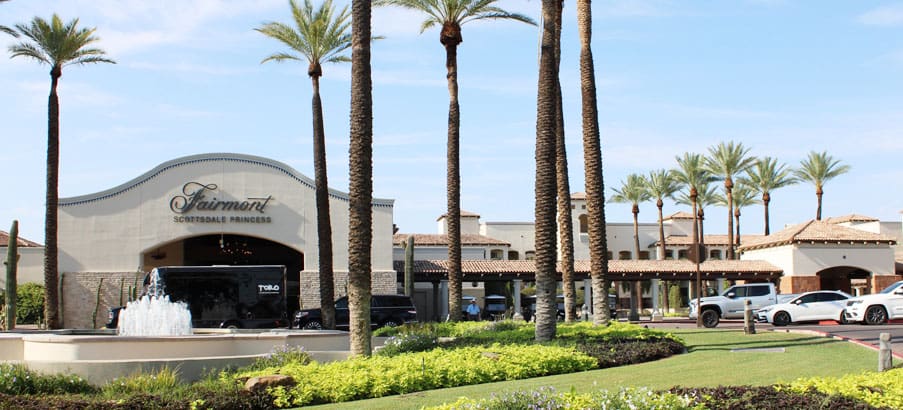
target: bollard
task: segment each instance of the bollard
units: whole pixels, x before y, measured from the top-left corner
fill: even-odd
[[[889,333],[880,333],[879,340],[879,353],[878,372],[889,370],[893,367],[892,361],[892,357],[891,338]]]
[[[746,299],[745,303],[744,314],[744,330],[745,334],[756,334],[755,323],[753,316],[753,311],[751,305],[751,300]]]

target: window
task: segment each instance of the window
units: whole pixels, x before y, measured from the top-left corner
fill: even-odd
[[[606,251],[606,256],[607,260],[611,260],[613,259],[613,255],[612,251]]]
[[[799,305],[800,304],[805,303],[812,303],[817,301],[817,298],[818,294],[811,294],[800,297],[798,300]]]
[[[519,255],[518,251],[509,251],[508,254],[508,260],[517,260],[519,259]]]
[[[639,254],[639,258],[637,259],[644,260],[649,260],[650,254],[650,252],[648,251],[640,251]]]
[[[689,259],[688,258],[688,250],[679,250],[678,253],[678,259],[683,260]]]
[[[579,232],[582,233],[588,233],[588,215],[586,214],[582,214],[578,216],[579,224]]]
[[[769,295],[769,287],[766,285],[761,285],[759,286],[755,286],[749,287],[749,292],[748,296],[752,297],[759,296],[765,296]]]
[[[627,260],[632,259],[632,253],[629,251],[619,251],[618,258],[618,259],[623,260]]]
[[[504,251],[499,249],[494,249],[490,251],[490,259],[493,260],[503,260],[504,256]]]
[[[721,250],[720,250],[714,249],[716,250],[710,250],[709,255],[709,259],[716,260],[718,260],[722,259],[722,254]]]
[[[535,251],[526,251],[525,254],[525,260],[534,260],[535,258]]]

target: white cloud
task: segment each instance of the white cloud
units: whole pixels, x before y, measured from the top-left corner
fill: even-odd
[[[896,4],[898,5],[890,5],[876,8],[861,14],[857,17],[857,21],[863,24],[881,26],[893,26],[903,24],[903,5]]]

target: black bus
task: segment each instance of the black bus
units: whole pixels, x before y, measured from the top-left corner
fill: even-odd
[[[287,313],[286,298],[286,267],[279,265],[251,265],[247,266],[168,266],[155,268],[165,294],[174,302],[185,302],[191,314],[193,328],[245,328],[252,329],[286,327],[290,324]],[[144,279],[144,294],[151,283],[154,272],[150,272]],[[116,327],[119,318],[111,311],[109,327]]]

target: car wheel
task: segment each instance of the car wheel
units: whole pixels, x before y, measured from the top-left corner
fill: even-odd
[[[791,323],[791,319],[789,314],[784,311],[780,311],[775,313],[772,321],[774,326],[785,326]]]
[[[701,316],[704,327],[709,328],[715,328],[719,324],[720,318],[718,312],[711,309],[707,309],[702,312],[702,316]]]
[[[322,324],[318,321],[314,320],[306,323],[302,328],[302,329],[309,330],[322,330],[323,328]]]
[[[865,315],[865,323],[869,325],[877,325],[884,324],[887,320],[887,313],[883,306],[877,305],[875,306],[871,306],[866,310]]]
[[[842,311],[841,311],[839,319],[836,321],[840,324],[844,325],[852,323],[846,318],[845,310],[844,310]]]

